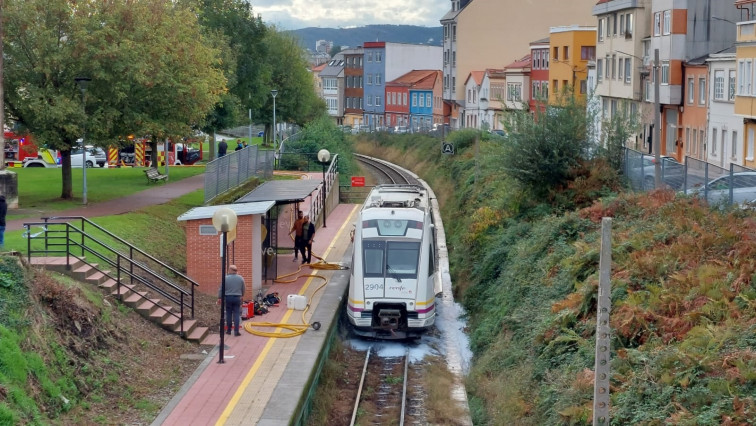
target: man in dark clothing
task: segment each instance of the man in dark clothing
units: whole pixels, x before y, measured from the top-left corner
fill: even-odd
[[[302,256],[302,264],[310,264],[311,260],[312,252],[311,254],[313,240],[315,232],[314,224],[311,223],[309,215],[304,215],[304,221],[302,225],[302,234],[300,248]]]
[[[300,248],[302,241],[302,226],[304,222],[303,212],[300,210],[298,210],[298,216],[297,220],[293,224],[289,234],[294,233],[294,257],[293,261],[296,262],[297,258],[297,254]]]
[[[240,336],[241,310],[241,303],[245,288],[245,283],[243,278],[237,274],[237,269],[236,265],[229,265],[229,273],[225,279],[225,308],[226,334],[231,334],[232,322],[233,318],[234,332],[234,336]],[[220,305],[223,289],[221,285],[218,292],[219,297],[218,302]]]
[[[218,156],[219,158],[225,156],[227,151],[227,143],[224,141],[226,140],[221,140],[218,145]]]
[[[7,207],[6,199],[4,195],[0,195],[0,248],[4,248],[4,233],[6,225],[6,221]]]

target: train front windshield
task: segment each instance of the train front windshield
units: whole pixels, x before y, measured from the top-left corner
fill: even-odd
[[[397,279],[416,279],[418,274],[418,268],[420,248],[420,242],[373,241],[365,240],[363,244],[364,277],[381,277]]]

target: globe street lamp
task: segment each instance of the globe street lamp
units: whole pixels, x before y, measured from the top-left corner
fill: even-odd
[[[231,242],[235,237],[236,233],[237,217],[235,211],[229,208],[220,208],[213,214],[212,221],[213,226],[217,231],[222,233],[221,256],[221,293],[220,304],[221,308],[220,317],[220,335],[219,358],[218,363],[224,363],[224,340],[225,304],[227,250],[229,239],[228,233],[231,232]]]
[[[327,196],[326,177],[326,166],[330,159],[330,152],[326,149],[321,149],[317,155],[318,161],[322,163],[323,177],[323,190],[322,199],[323,223],[323,227],[326,228],[326,200]]]
[[[277,132],[276,129],[276,97],[278,93],[278,90],[274,89],[270,91],[273,99],[273,141],[274,153],[276,149]]]
[[[82,145],[82,155],[83,183],[82,195],[83,199],[83,204],[86,205],[87,203],[87,177],[86,173],[87,167],[86,144],[85,145],[86,133],[86,123],[84,129],[81,145]],[[78,84],[81,92],[82,100],[82,107],[84,111],[86,122],[86,116],[85,97],[87,84],[91,81],[91,78],[85,77],[76,77],[75,80]]]

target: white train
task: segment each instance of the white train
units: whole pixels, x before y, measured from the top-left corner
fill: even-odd
[[[434,232],[430,203],[427,190],[420,185],[392,184],[376,186],[370,193],[359,214],[355,229],[351,273],[346,314],[354,332],[360,336],[390,339],[400,339],[417,337],[434,324],[436,313],[434,285],[438,277]]]

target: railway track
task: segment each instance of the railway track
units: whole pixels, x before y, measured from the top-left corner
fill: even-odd
[[[402,169],[395,167],[389,163],[379,159],[359,154],[354,154],[355,158],[373,172],[373,174],[379,184],[420,184],[420,182]]]
[[[366,354],[358,391],[351,419],[350,426],[358,425],[417,425],[424,424],[425,413],[423,402],[424,393],[422,383],[422,367],[409,363],[409,348],[403,356],[380,357],[375,354],[375,349],[371,347]]]

